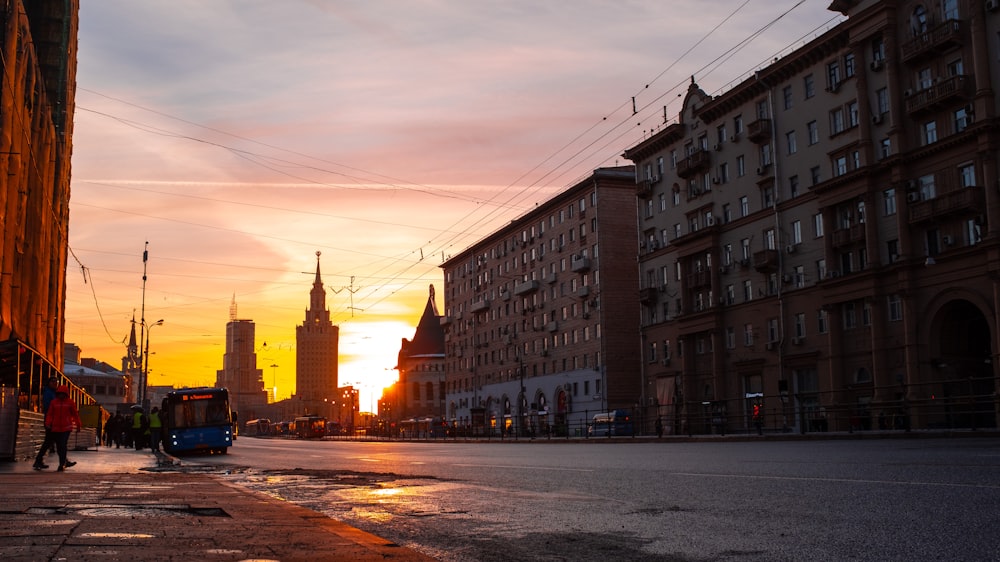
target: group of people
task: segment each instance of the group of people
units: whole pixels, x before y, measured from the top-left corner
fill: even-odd
[[[102,439],[105,445],[109,447],[114,444],[116,448],[134,448],[138,450],[148,448],[155,452],[159,452],[162,439],[163,420],[158,407],[153,407],[147,416],[139,407],[134,407],[132,412],[127,416],[119,412],[105,423]]]
[[[59,460],[58,471],[74,466],[76,462],[68,460],[68,445],[72,431],[79,432],[83,426],[76,403],[70,398],[68,385],[59,385],[59,380],[55,377],[49,377],[42,392],[42,411],[44,415],[45,434],[43,442],[35,458],[33,466],[35,470],[49,469],[49,465],[45,464],[45,455],[54,448],[58,455]],[[108,419],[103,428],[102,441],[109,448],[113,443],[117,449],[123,447],[139,450],[146,448],[159,453],[162,439],[163,419],[158,408],[153,406],[148,416],[140,407],[135,406],[129,416],[118,413]]]

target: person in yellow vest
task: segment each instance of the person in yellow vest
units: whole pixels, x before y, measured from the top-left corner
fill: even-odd
[[[153,452],[160,452],[160,445],[162,437],[162,422],[158,407],[153,407],[149,416],[150,446]]]

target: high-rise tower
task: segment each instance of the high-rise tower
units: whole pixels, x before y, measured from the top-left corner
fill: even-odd
[[[267,392],[263,386],[263,371],[256,366],[255,339],[255,323],[251,320],[237,318],[235,295],[230,308],[230,317],[226,327],[226,350],[223,362],[223,369],[217,371],[216,386],[229,388],[231,408],[240,413],[240,419],[245,421],[257,417],[258,413],[267,403]]]
[[[319,258],[322,252],[316,251],[317,262],[314,282],[310,294],[310,307],[306,310],[305,319],[302,325],[296,327],[296,387],[295,400],[302,401],[303,413],[316,413],[326,415],[335,396],[338,386],[338,362],[339,328],[331,323],[329,311],[326,307],[326,293],[321,278]]]

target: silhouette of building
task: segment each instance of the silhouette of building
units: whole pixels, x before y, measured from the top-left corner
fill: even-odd
[[[226,326],[226,349],[223,359],[223,369],[217,371],[216,386],[227,388],[229,392],[231,408],[239,414],[239,421],[244,422],[258,417],[267,405],[267,392],[264,387],[263,370],[258,368],[255,347],[255,325],[252,320],[238,319],[235,296],[230,308],[230,319]]]
[[[459,431],[527,434],[582,432],[587,419],[602,411],[636,407],[641,400],[637,295],[635,181],[632,166],[601,169],[443,263],[445,312],[440,321],[445,328],[447,418]]]
[[[315,413],[329,417],[331,403],[336,400],[338,391],[338,369],[339,327],[331,323],[329,311],[326,307],[326,293],[322,281],[320,269],[320,252],[316,252],[317,263],[314,282],[310,294],[310,305],[306,312],[302,325],[296,327],[296,390],[293,399],[301,404],[301,413]]]
[[[797,431],[996,426],[1000,239],[997,104],[998,79],[997,2],[947,0],[938,3],[837,0],[830,6],[850,18],[714,98],[691,83],[676,121],[624,152],[637,166],[641,271],[642,373],[652,409],[674,433],[767,429]]]
[[[412,339],[402,339],[397,361],[399,381],[387,390],[380,404],[380,418],[394,422],[411,418],[445,418],[445,337],[436,303],[434,286],[430,285],[427,302]]]
[[[0,246],[0,431],[0,459],[29,455],[34,434],[28,427],[42,428],[39,411],[42,381],[51,376],[62,378],[63,353],[71,162],[76,85],[79,8],[78,0],[36,1],[10,0],[0,12],[0,151],[0,216],[2,239]]]

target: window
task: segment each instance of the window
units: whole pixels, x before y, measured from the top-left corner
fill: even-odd
[[[805,266],[801,265],[794,267],[794,286],[797,288],[801,288],[805,287]]]
[[[801,338],[806,335],[805,330],[805,313],[796,313],[794,316],[794,329],[795,337]]]
[[[717,127],[717,142],[720,146],[727,141],[727,132],[726,125],[722,124]]]
[[[880,151],[882,159],[891,155],[891,142],[889,138],[885,138],[881,140],[880,145],[881,150]]]
[[[840,65],[838,61],[834,61],[827,64],[827,71],[828,87],[829,91],[835,92],[839,87],[842,80],[841,75]]]
[[[882,37],[873,38],[871,45],[872,49],[872,57],[877,67],[885,60],[885,46]]]
[[[733,284],[727,284],[725,291],[725,303],[730,305],[735,303],[735,289]]]
[[[819,138],[818,125],[816,121],[811,121],[807,123],[808,142],[810,146],[819,143]]]
[[[768,342],[777,342],[779,338],[778,329],[778,322],[776,318],[769,318],[767,322]]]
[[[890,322],[901,321],[903,316],[902,313],[902,306],[901,297],[897,294],[893,294],[888,297],[888,318]]]
[[[848,127],[852,128],[859,126],[859,118],[858,105],[857,101],[853,101],[848,103],[846,107],[847,111]]]
[[[881,118],[883,116],[889,113],[890,103],[888,89],[884,87],[879,89],[876,91],[877,111],[877,116]]]
[[[665,171],[665,166],[664,159],[662,156],[657,158],[657,171],[658,175],[662,177]],[[580,203],[580,211],[585,211],[585,200],[581,198]]]
[[[811,181],[813,186],[818,185],[821,181],[821,170],[819,166],[815,166],[810,169]]]
[[[743,332],[744,336],[744,346],[753,346],[753,327],[751,323],[745,323]]]
[[[727,203],[722,206],[723,215],[722,215],[724,223],[728,223],[732,221],[732,210],[730,205],[731,204]]]
[[[887,249],[888,259],[889,263],[895,263],[899,258],[899,243],[897,239],[887,240]]]
[[[822,309],[817,312],[817,329],[818,333],[827,333],[828,329],[828,315],[826,311]]]
[[[740,216],[743,217],[750,215],[749,206],[749,200],[747,196],[741,196],[739,200],[740,208]]]
[[[844,58],[844,74],[845,78],[850,78],[854,76],[856,71],[855,68],[855,57],[853,53],[847,53]]]
[[[933,174],[928,174],[918,178],[918,184],[921,200],[928,200],[936,197],[936,191],[935,178]]]
[[[727,162],[724,162],[719,165],[719,178],[720,183],[727,183],[730,179],[730,174],[729,167]]]
[[[959,16],[958,11],[957,0],[944,0],[942,3],[942,8],[943,16],[945,20],[951,20],[958,19]]]
[[[930,68],[923,68],[918,70],[916,76],[917,77],[916,82],[918,91],[926,90],[932,87],[933,82]]]
[[[746,174],[745,164],[745,160],[743,155],[739,155],[736,160],[737,172],[737,177],[742,177]]]
[[[753,297],[752,284],[751,280],[743,280],[743,301],[747,302],[751,301]]]
[[[947,66],[947,75],[950,77],[960,76],[963,75],[964,69],[963,61],[959,58],[948,63]]]
[[[741,115],[734,116],[734,135],[737,136],[743,132],[743,121]]]
[[[842,304],[841,311],[842,309],[842,325],[844,329],[852,329],[857,326],[857,322],[855,306],[855,302],[847,302]]]
[[[814,78],[812,74],[804,76],[804,95],[805,99],[812,98],[815,94],[815,89]]]
[[[787,154],[790,155],[795,154],[797,151],[796,138],[795,131],[791,131],[786,134],[786,140]]]
[[[917,5],[914,10],[910,18],[911,30],[914,36],[920,35],[926,33],[928,30],[928,19],[926,10],[923,5]]]
[[[833,176],[836,177],[843,175],[847,173],[847,160],[846,156],[840,156],[833,159]]]
[[[756,114],[758,119],[767,119],[769,116],[767,99],[756,102]]]
[[[836,108],[830,112],[829,118],[830,124],[830,136],[838,134],[844,131],[846,127],[845,122],[844,108]]]
[[[802,241],[802,236],[801,221],[796,220],[791,223],[791,244],[800,244]]]
[[[883,191],[883,216],[891,216],[896,214],[897,210],[896,204],[895,189],[891,188]]]
[[[959,166],[958,171],[960,187],[972,187],[976,185],[975,170],[975,165],[970,163]]]
[[[924,124],[923,129],[923,137],[924,145],[928,145],[933,143],[937,141],[936,121],[929,121]]]
[[[821,213],[818,213],[813,216],[814,236],[817,238],[824,236],[824,228],[823,217]]]
[[[782,91],[783,102],[783,106],[785,110],[791,109],[793,106],[793,94],[791,86],[785,86]]]
[[[751,253],[751,243],[749,238],[745,238],[741,240],[741,259],[745,260],[749,260]]]
[[[726,328],[726,349],[735,349],[736,345],[735,335],[735,331],[733,327],[730,326]]]
[[[980,219],[968,219],[965,226],[967,242],[971,246],[980,243],[982,240],[982,227]]]
[[[953,120],[954,132],[957,133],[964,131],[972,122],[970,113],[967,108],[963,107],[955,111]]]
[[[799,180],[797,175],[792,175],[794,176],[789,177],[789,188],[790,196],[793,198],[799,195]]]

